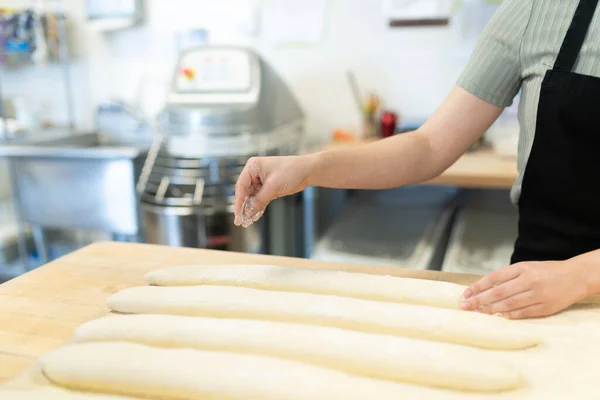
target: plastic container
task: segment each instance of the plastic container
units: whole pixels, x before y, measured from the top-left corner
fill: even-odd
[[[457,192],[455,189],[423,186],[372,192],[360,192],[348,202],[330,228],[316,246],[312,258],[317,260],[418,269],[440,269],[449,233],[451,217],[456,205],[455,201]]]
[[[510,260],[518,233],[518,209],[510,202],[509,191],[480,191],[472,194],[467,201],[465,206],[459,210],[454,223],[442,269],[447,272],[484,275],[510,265]]]

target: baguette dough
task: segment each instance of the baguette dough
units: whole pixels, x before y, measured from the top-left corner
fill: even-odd
[[[373,275],[361,273],[263,265],[197,265],[195,266],[178,266],[161,269],[146,274],[145,279],[149,284],[160,286],[190,286],[207,285],[236,286],[259,289],[334,295],[371,300],[417,304],[458,309],[460,299],[467,287],[447,282]]]
[[[434,389],[353,376],[333,370],[302,363],[263,356],[185,349],[161,349],[137,344],[109,342],[76,344],[60,348],[40,358],[41,368],[48,379],[55,384],[72,389],[153,398],[166,398],[176,400],[368,400],[423,399],[432,394],[443,394],[444,399],[465,399],[468,394],[463,392],[444,392]]]
[[[0,400],[135,400],[135,398],[109,395],[104,395],[87,393],[75,392],[69,391],[48,386],[46,387],[42,387],[30,389],[0,389]]]
[[[368,377],[392,380],[459,390],[488,392],[509,390],[522,386],[522,378],[514,368],[483,350],[448,344],[383,335],[377,335],[339,329],[295,324],[247,320],[203,318],[161,315],[132,315],[115,318],[104,318],[86,323],[76,330],[74,338],[77,342],[131,342],[167,348],[189,348],[233,352],[250,353],[291,359]]]
[[[324,295],[270,291],[235,287],[207,286],[183,287],[165,287],[149,286],[126,289],[109,297],[107,304],[113,311],[137,314],[169,314],[229,318],[242,318],[329,326],[367,332],[396,335],[475,346],[492,349],[524,349],[540,343],[540,338],[527,329],[527,323],[471,312],[395,303],[387,303]]]

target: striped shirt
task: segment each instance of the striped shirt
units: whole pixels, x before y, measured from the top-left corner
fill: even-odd
[[[457,84],[469,92],[486,101],[502,107],[510,106],[518,92],[521,91],[519,110],[520,135],[518,165],[519,177],[512,190],[511,195],[513,202],[517,203],[520,195],[522,179],[535,136],[537,111],[542,81],[547,70],[553,66],[578,4],[580,0],[505,0],[484,31],[472,56],[458,80]],[[600,9],[595,15],[574,72],[600,77]]]

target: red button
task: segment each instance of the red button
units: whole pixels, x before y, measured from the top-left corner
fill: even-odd
[[[194,79],[195,73],[193,69],[189,68],[184,68],[182,71],[183,75],[187,78],[191,80],[192,79]]]

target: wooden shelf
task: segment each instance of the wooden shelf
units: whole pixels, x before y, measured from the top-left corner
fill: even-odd
[[[414,27],[431,27],[448,26],[450,22],[449,18],[432,18],[428,19],[393,19],[389,21],[389,28]]]
[[[465,188],[486,188],[507,189],[511,188],[518,176],[517,161],[516,157],[506,157],[495,154],[493,150],[489,148],[484,148],[465,154],[451,167],[438,177],[424,184],[431,185],[442,185],[455,186]],[[365,140],[332,142],[322,146],[323,150],[361,145],[371,143],[377,139]]]
[[[489,149],[484,149],[468,153],[463,156],[451,167],[438,177],[426,183],[427,184],[447,185],[468,188],[502,188],[507,189],[511,188],[518,176],[517,163],[517,159],[513,157],[503,157],[499,156]]]

